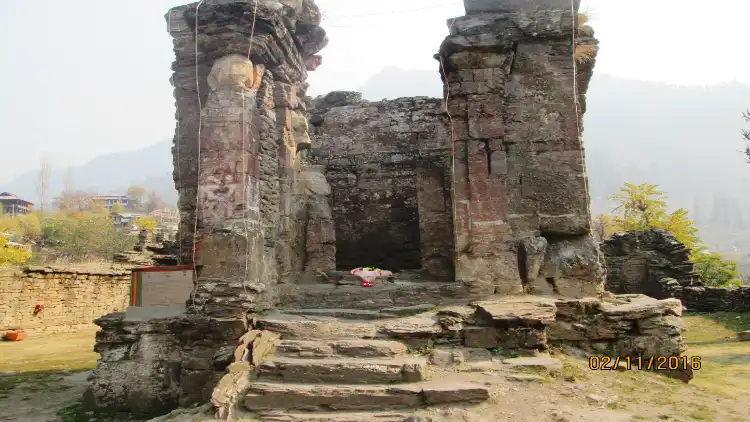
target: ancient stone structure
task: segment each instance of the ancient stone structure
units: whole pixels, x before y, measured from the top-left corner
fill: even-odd
[[[613,293],[624,294],[634,294],[638,293],[660,298],[669,297],[661,288],[659,280],[667,278],[676,280],[680,285],[689,286],[693,285],[693,265],[689,258],[691,251],[678,241],[668,230],[650,230],[648,231],[634,231],[617,233],[601,243],[601,250],[605,258],[607,270],[606,290]]]
[[[361,94],[349,92],[334,92],[315,100],[311,116],[315,143],[310,160],[326,167],[326,175],[332,188],[332,204],[337,240],[336,266],[345,269],[368,265],[399,271],[407,269],[420,269],[431,276],[453,278],[453,245],[450,191],[450,140],[441,100],[425,98],[403,98],[392,101],[370,102],[361,100]]]
[[[478,403],[490,397],[489,386],[455,381],[448,372],[432,377],[440,363],[482,360],[481,364],[514,369],[543,361],[560,369],[561,362],[545,354],[551,342],[595,351],[639,355],[678,355],[683,351],[678,320],[682,306],[674,299],[658,300],[639,295],[602,297],[603,272],[598,247],[590,236],[587,187],[580,135],[580,98],[573,61],[575,14],[566,0],[535,2],[465,0],[467,16],[455,19],[438,56],[446,85],[447,108],[441,100],[421,98],[365,103],[357,93],[336,92],[312,101],[304,98],[306,72],[322,64],[318,52],[326,43],[317,6],[310,0],[247,1],[215,0],[173,8],[168,15],[177,57],[173,77],[179,125],[175,142],[175,178],[180,195],[182,246],[195,254],[196,284],[185,314],[170,318],[137,319],[132,311],[100,317],[96,348],[102,357],[86,391],[86,403],[95,409],[160,414],[174,408],[210,402],[216,417],[227,421],[249,412],[261,420],[355,420],[404,421],[405,413],[372,413],[376,410],[408,409],[458,402]],[[391,266],[397,273],[365,289],[344,269],[362,265]],[[527,356],[493,362],[490,351],[508,350]],[[435,349],[431,358],[414,349]]]
[[[589,200],[581,134],[580,99],[586,84],[575,84],[591,76],[590,70],[577,76],[572,54],[577,13],[566,1],[520,2],[466,1],[467,15],[449,21],[451,35],[443,41],[438,57],[443,74],[455,159],[453,167],[453,197],[456,262],[456,279],[473,285],[475,289],[490,293],[516,294],[521,292],[552,293],[579,297],[598,294],[602,289],[603,273],[598,249],[590,234]]]
[[[127,306],[130,290],[130,272],[118,270],[79,270],[68,268],[36,267],[28,267],[24,269],[0,268],[0,332],[16,328],[22,328],[30,332],[64,332],[95,328],[92,320],[109,313],[123,311]],[[37,313],[37,304],[42,306]]]
[[[750,287],[741,287],[734,289],[704,286],[702,282],[693,279],[693,264],[690,260],[690,251],[669,232],[663,230],[621,232],[602,242],[601,249],[606,261],[608,274],[606,285],[607,291],[616,293],[644,294],[657,298],[679,298],[688,310],[700,312],[750,312]]]
[[[314,59],[314,54],[328,43],[325,33],[319,26],[321,14],[312,1],[260,1],[256,8],[253,2],[204,1],[170,10],[168,19],[175,46],[176,61],[173,66],[178,125],[174,149],[176,185],[180,194],[181,225],[180,230],[184,250],[190,251],[182,260],[189,263],[195,253],[198,281],[194,304],[197,310],[209,314],[269,309],[274,303],[274,284],[297,279],[306,268],[332,261],[334,250],[310,244],[312,249],[308,255],[304,240],[308,229],[305,216],[318,210],[306,204],[304,198],[320,203],[321,199],[297,180],[304,165],[298,153],[311,147],[305,117],[306,63]],[[314,264],[298,259],[309,255],[315,257]],[[332,240],[321,239],[328,246]]]

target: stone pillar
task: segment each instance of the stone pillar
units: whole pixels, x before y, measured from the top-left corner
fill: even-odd
[[[320,26],[320,11],[312,0],[281,2],[270,0],[259,1],[257,10],[253,1],[208,0],[171,9],[167,17],[174,40],[176,58],[172,80],[175,90],[178,124],[174,148],[176,185],[180,196],[181,223],[180,228],[183,262],[195,262],[197,277],[196,292],[188,304],[193,312],[214,316],[230,316],[269,309],[274,306],[279,270],[292,268],[289,255],[276,253],[305,234],[289,230],[288,219],[293,218],[293,192],[299,151],[309,148],[303,100],[308,69],[322,60],[314,54],[326,45],[327,37]]]
[[[468,283],[479,292],[513,294],[524,292],[570,296],[595,295],[602,290],[603,273],[599,251],[590,234],[589,199],[576,102],[575,80],[576,76],[573,55],[575,16],[570,0],[464,0],[467,15],[449,21],[450,34],[443,42],[438,55],[441,65],[454,145],[453,204],[455,209],[456,279]]]

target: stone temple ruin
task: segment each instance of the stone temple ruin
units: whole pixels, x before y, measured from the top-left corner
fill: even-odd
[[[167,18],[176,56],[172,78],[177,108],[177,129],[174,143],[175,183],[180,195],[182,262],[195,265],[195,288],[181,313],[145,319],[121,312],[99,318],[96,350],[102,355],[84,398],[93,409],[157,416],[179,407],[210,403],[223,420],[241,412],[256,413],[263,420],[311,420],[307,412],[407,409],[454,402],[480,402],[489,398],[488,386],[430,379],[437,360],[410,353],[414,346],[449,354],[454,365],[502,348],[542,359],[550,345],[568,345],[597,353],[653,356],[682,354],[680,300],[605,294],[603,260],[590,232],[589,201],[581,135],[585,93],[595,62],[574,63],[575,45],[596,45],[595,39],[577,34],[577,1],[465,0],[466,16],[448,20],[450,32],[435,55],[445,87],[445,99],[413,98],[367,103],[357,93],[335,92],[313,100],[306,95],[306,76],[323,62],[317,53],[328,44],[319,9],[312,0],[208,0],[170,9]],[[370,264],[393,270],[397,274],[368,288],[360,287],[346,270]],[[511,358],[502,364],[520,365],[524,358]]]

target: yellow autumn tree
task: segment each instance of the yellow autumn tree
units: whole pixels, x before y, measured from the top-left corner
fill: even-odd
[[[155,219],[151,217],[138,217],[134,223],[140,230],[145,230],[151,233],[155,232],[157,227],[157,223]]]
[[[698,230],[685,209],[681,208],[669,213],[666,193],[660,190],[658,184],[643,183],[639,185],[626,183],[610,199],[617,203],[611,223],[611,229],[615,231],[625,231],[659,229],[668,230],[684,245],[691,250],[691,259],[694,263],[695,276],[708,285],[721,286],[736,286],[739,279],[736,262],[726,260],[718,253],[707,253],[698,236]]]
[[[32,254],[29,248],[20,247],[10,244],[10,238],[8,234],[0,232],[0,266],[23,264],[29,260]]]

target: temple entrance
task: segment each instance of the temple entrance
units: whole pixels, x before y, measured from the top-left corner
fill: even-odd
[[[395,166],[382,166],[359,171],[349,168],[328,168],[327,177],[332,186],[331,203],[336,230],[336,257],[337,269],[348,270],[358,267],[371,266],[398,272],[405,270],[421,270],[420,231],[415,182],[416,178],[414,166],[402,165]]]

